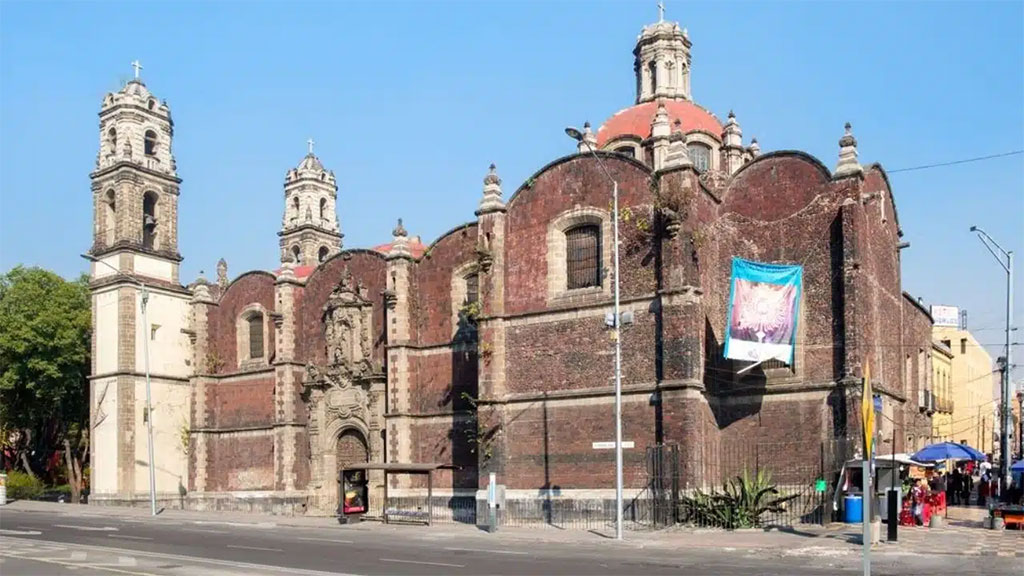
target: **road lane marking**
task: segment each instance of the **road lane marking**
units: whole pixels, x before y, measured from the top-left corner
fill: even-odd
[[[240,549],[251,550],[266,551],[283,552],[283,550],[276,548],[256,547],[240,545],[227,545],[228,548]]]
[[[212,521],[194,521],[194,524],[201,525],[213,525],[237,527],[250,528],[258,528],[262,529],[273,528],[277,527],[276,523],[271,522],[249,523],[226,522]]]
[[[108,534],[108,537],[112,538],[121,539],[141,540],[150,541],[154,539],[150,537],[143,537],[127,535],[122,535]]]
[[[61,525],[57,524],[52,527],[60,528],[64,528],[73,529],[81,531],[118,531],[118,529],[114,527],[99,527],[87,526],[65,525]]]
[[[426,565],[433,566],[437,566],[461,568],[465,568],[465,565],[422,561],[406,560],[398,559],[380,558],[379,561],[386,562]]]
[[[207,533],[220,534],[226,534],[230,532],[223,530],[205,529],[185,528],[186,531],[195,532]]]
[[[17,558],[21,560],[28,560],[43,563],[64,566],[74,570],[81,568],[94,568],[88,564],[75,563],[49,559],[45,559],[34,557],[22,556],[0,552],[0,556],[5,556],[11,558]],[[144,572],[137,572],[109,567],[94,567],[97,569],[106,572],[111,572],[123,574],[127,574],[133,576],[159,576],[155,574]]]
[[[0,535],[21,536],[36,536],[42,534],[39,530],[16,530],[0,529]]]
[[[482,553],[505,554],[510,555],[529,555],[530,553],[526,552],[505,550],[491,549],[460,548],[458,547],[447,547],[443,550],[450,551],[479,552]]]
[[[348,540],[339,539],[319,538],[311,538],[301,537],[296,540],[326,542],[337,543],[354,544],[354,541]]]
[[[31,526],[16,526],[17,529],[28,530],[36,530],[41,529],[41,527]]]
[[[241,569],[245,570],[249,573],[260,572],[281,573],[282,567],[278,566],[191,556],[126,549],[105,545],[104,546],[70,543],[63,543],[64,547],[57,547],[58,551],[68,548],[121,554],[149,559],[161,559],[173,561],[188,565],[210,565]],[[3,546],[9,543],[17,543],[21,545],[34,546],[45,541],[14,537],[2,537],[0,541],[0,556],[5,556],[13,558],[25,558],[14,553],[7,552]],[[286,573],[290,576],[358,576],[350,573],[322,571],[289,567]],[[81,563],[73,566],[82,567]]]

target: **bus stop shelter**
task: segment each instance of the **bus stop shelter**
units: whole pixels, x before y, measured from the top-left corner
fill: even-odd
[[[433,473],[439,469],[454,469],[455,466],[437,463],[359,463],[346,465],[339,470],[338,479],[338,512],[339,520],[344,521],[348,515],[345,511],[345,472],[350,471],[362,471],[367,472],[375,470],[383,471],[383,502],[381,519],[384,523],[388,523],[389,498],[388,489],[388,478],[390,474],[425,475],[427,479],[427,515],[426,524],[431,526],[433,514],[432,489],[433,485]],[[367,502],[365,510],[369,511],[369,502]]]

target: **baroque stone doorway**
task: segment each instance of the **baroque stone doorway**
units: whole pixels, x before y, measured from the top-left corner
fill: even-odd
[[[343,431],[337,440],[336,449],[337,471],[352,464],[365,463],[369,461],[369,449],[365,438],[359,431],[350,428]]]

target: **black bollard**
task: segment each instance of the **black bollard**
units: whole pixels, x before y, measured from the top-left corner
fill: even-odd
[[[893,542],[897,542],[897,533],[899,522],[899,513],[898,492],[891,490],[888,493],[888,512],[887,533],[888,541]]]

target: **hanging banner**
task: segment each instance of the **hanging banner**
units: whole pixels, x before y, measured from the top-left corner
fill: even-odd
[[[776,359],[791,365],[793,360],[797,316],[802,284],[802,266],[767,264],[733,258],[728,323],[725,338],[724,356],[729,359],[758,362]]]

